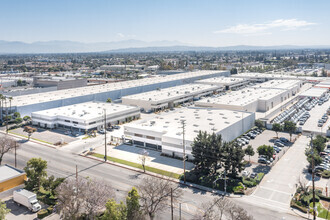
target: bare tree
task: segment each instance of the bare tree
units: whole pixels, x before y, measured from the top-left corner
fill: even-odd
[[[98,212],[104,207],[106,202],[111,198],[114,198],[114,192],[111,187],[107,185],[103,182],[98,180],[92,180],[85,178],[79,177],[75,179],[70,178],[65,181],[57,188],[58,198],[57,212],[60,213],[63,219],[78,219],[80,216],[85,215],[90,219],[94,219]]]
[[[224,219],[239,220],[253,220],[253,217],[248,214],[246,210],[245,210],[228,199],[224,197],[220,197],[213,200],[213,201],[206,204],[202,204],[203,209],[201,209],[205,211],[201,212],[203,213],[199,212],[195,215],[194,219],[213,220],[220,220],[226,218]]]
[[[164,179],[149,177],[145,177],[137,188],[139,192],[140,196],[141,203],[141,207],[146,215],[148,215],[150,219],[154,219],[156,213],[163,211],[166,207],[171,196],[171,189],[172,191],[173,200],[179,199],[182,195],[182,191],[176,186],[168,179]]]
[[[4,154],[8,153],[10,150],[18,146],[17,142],[11,138],[7,136],[3,136],[5,137],[0,138],[0,166],[4,155]]]
[[[98,212],[104,208],[106,203],[110,198],[114,199],[115,195],[115,193],[112,187],[105,183],[104,181],[98,180],[95,181],[87,180],[86,183],[87,190],[85,191],[84,192],[85,199],[85,203],[84,207],[88,218],[93,220],[97,216]]]
[[[141,162],[141,164],[143,168],[143,169],[145,173],[145,164],[149,154],[149,152],[144,149],[140,151],[140,155],[139,158]]]

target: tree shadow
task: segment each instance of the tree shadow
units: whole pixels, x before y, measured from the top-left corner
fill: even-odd
[[[271,168],[271,166],[263,165],[259,164],[259,165],[253,168],[252,169],[253,172],[258,173],[262,173],[266,174],[270,172]]]

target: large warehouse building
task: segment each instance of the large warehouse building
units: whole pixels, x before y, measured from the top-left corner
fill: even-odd
[[[185,149],[189,159],[193,159],[191,154],[193,141],[199,131],[204,131],[211,133],[221,134],[224,141],[231,141],[247,131],[254,125],[255,117],[255,113],[233,111],[218,109],[192,108],[185,108],[164,116],[158,116],[150,120],[133,123],[124,126],[124,134],[126,139],[132,140],[134,145],[158,150],[165,154],[172,156],[182,157],[183,153],[183,137],[182,120],[185,120]]]
[[[252,86],[253,88],[272,89],[282,89],[287,90],[291,93],[290,96],[290,97],[296,95],[300,90],[303,84],[304,83],[300,80],[269,80],[269,81]]]
[[[196,81],[196,83],[212,85],[215,85],[223,87],[227,90],[235,90],[243,87],[249,84],[249,80],[244,78],[225,77],[212,77],[214,78],[210,78],[202,80]]]
[[[229,76],[229,71],[197,71],[195,72],[188,72],[179,74],[143,79],[121,82],[76,88],[42,93],[40,94],[35,94],[13,97],[11,104],[12,109],[19,112],[22,116],[29,115],[33,112],[53,108],[75,104],[92,101],[106,101],[109,97],[113,100],[119,99],[124,96],[155,90],[158,88],[164,88],[191,83],[197,80],[219,76]]]
[[[214,93],[223,90],[223,88],[219,86],[212,85],[196,84],[188,84],[184,85],[178,86],[162,89],[152,91],[123,97],[122,99],[122,103],[128,105],[135,106],[139,107],[146,112],[155,111],[167,108],[172,108],[180,104],[188,101],[192,101],[202,96],[206,96]]]
[[[101,102],[88,102],[84,103],[61,107],[41,111],[33,112],[32,115],[32,121],[33,125],[37,125],[41,127],[48,128],[55,128],[59,127],[69,129],[73,131],[84,131],[97,130],[104,129],[104,116],[106,112],[106,127],[113,125],[130,121],[136,119],[140,117],[140,112],[139,108],[125,105]]]
[[[233,91],[226,94],[226,95],[213,98],[206,98],[199,101],[195,102],[195,105],[201,107],[209,107],[225,109],[232,110],[254,112],[265,112],[271,109],[275,106],[286,100],[290,96],[290,92],[286,90],[278,89],[269,89],[251,88],[252,87],[244,89],[237,91]]]

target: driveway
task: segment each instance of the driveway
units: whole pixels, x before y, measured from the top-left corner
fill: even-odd
[[[308,163],[306,159],[305,153],[306,145],[309,140],[307,136],[300,136],[297,140],[288,150],[283,156],[273,167],[268,174],[264,177],[262,181],[252,195],[243,198],[241,199],[247,200],[251,203],[262,206],[266,206],[272,208],[276,210],[280,210],[284,211],[289,209],[290,201],[292,197],[296,190],[296,186],[299,178],[304,178],[306,177],[302,174],[304,170]]]

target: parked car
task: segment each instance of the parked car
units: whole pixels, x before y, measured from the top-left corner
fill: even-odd
[[[105,132],[102,128],[102,130],[99,130],[98,133],[103,134],[105,134]]]
[[[248,177],[250,173],[249,171],[245,170],[242,172],[242,176]]]
[[[259,158],[258,161],[258,163],[265,164],[269,165],[270,163],[270,161],[264,158]]]
[[[257,173],[253,172],[250,174],[250,178],[254,179],[257,175]]]
[[[120,129],[120,126],[118,125],[113,126],[114,129]]]

